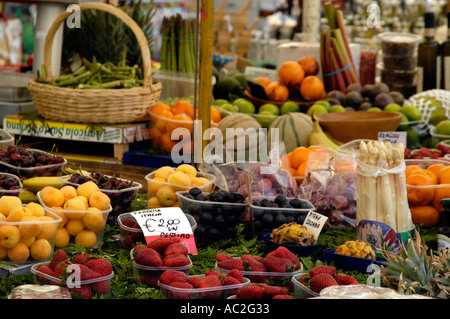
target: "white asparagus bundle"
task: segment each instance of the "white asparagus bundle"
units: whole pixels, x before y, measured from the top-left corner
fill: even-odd
[[[376,215],[377,209],[377,199],[376,195],[377,183],[376,184],[377,176],[370,175],[365,178],[366,189],[364,195],[365,215],[367,220],[376,220],[377,214]],[[376,167],[378,160],[378,148],[370,142],[367,145],[369,156],[368,162],[367,162],[370,167]]]
[[[356,210],[356,214],[357,224],[362,220],[366,219],[365,216],[365,202],[363,198],[365,191],[365,177],[361,173],[357,173],[356,182],[357,197]],[[362,140],[359,145],[358,160],[360,163],[368,163],[368,151],[366,143]],[[361,169],[361,164],[356,168]]]
[[[406,184],[406,177],[404,172],[400,174],[395,174],[395,180],[397,199],[397,207],[396,211],[397,225],[397,232],[402,232],[409,231],[414,228],[414,223],[413,225],[410,209],[408,204]],[[397,166],[401,165],[404,166],[404,146],[405,145],[401,144],[393,150],[394,160],[394,165]]]

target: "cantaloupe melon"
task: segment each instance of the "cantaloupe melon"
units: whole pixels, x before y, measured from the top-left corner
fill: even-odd
[[[275,128],[279,129],[279,140],[285,144],[286,153],[288,153],[300,146],[309,147],[309,137],[311,133],[313,125],[312,119],[307,115],[303,113],[299,112],[294,112],[285,114],[277,118],[271,125],[269,129],[267,138],[270,146],[271,144],[271,130]]]

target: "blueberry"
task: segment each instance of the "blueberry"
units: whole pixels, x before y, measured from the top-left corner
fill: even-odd
[[[201,205],[194,203],[192,203],[189,207],[189,213],[193,215],[196,214],[200,214],[202,213],[202,209]]]
[[[264,210],[260,209],[253,209],[253,212],[254,218],[259,218],[263,216],[264,212]]]
[[[255,201],[251,204],[254,206],[261,206],[260,202],[257,202]]]
[[[220,202],[226,202],[227,198],[227,196],[220,192],[218,193],[217,194],[217,201]]]
[[[302,214],[298,216],[297,219],[297,223],[301,225],[303,225],[304,221],[306,217],[306,215]]]
[[[238,193],[236,193],[238,199],[237,202],[240,203],[244,203],[245,201],[245,199],[243,195]]]
[[[293,214],[287,214],[286,217],[286,223],[289,223],[296,222],[296,218],[297,217],[293,216]]]
[[[290,204],[287,202],[286,202],[282,204],[282,208],[284,208],[293,209],[294,207]]]
[[[199,201],[205,201],[207,200],[207,196],[206,196],[202,194],[201,194],[197,196],[196,197],[195,199]]]
[[[219,194],[222,194],[227,202],[228,200],[229,192],[225,190],[221,190],[220,189]]]
[[[194,187],[190,189],[189,192],[193,197],[197,197],[198,195],[202,194],[202,193],[201,189],[197,187]]]
[[[287,201],[286,197],[282,195],[277,195],[279,196],[276,196],[275,200],[274,200],[276,204],[278,204],[280,206]]]
[[[273,214],[271,213],[265,213],[262,217],[262,219],[261,220],[263,225],[267,226],[271,226],[273,222],[274,218],[273,219]]]
[[[217,192],[213,192],[209,194],[208,197],[209,201],[217,202],[218,200],[219,194]]]
[[[188,193],[184,193],[183,195],[185,196],[183,197],[193,200],[196,198],[194,196]]]
[[[280,206],[276,203],[272,203],[267,206],[269,207],[276,208],[280,208]]]
[[[296,198],[297,199],[293,199],[289,201],[289,204],[295,208],[301,208],[302,206],[302,202],[301,200]]]
[[[260,202],[260,206],[264,207],[268,207],[271,203],[271,201],[267,199],[262,199]]]
[[[276,226],[278,226],[282,225],[286,223],[287,219],[285,215],[281,213],[280,213],[275,217],[275,221],[274,221]]]
[[[221,226],[221,227],[226,225],[226,218],[225,220],[224,215],[220,214],[216,216],[214,220],[216,225]]]
[[[201,216],[202,220],[202,222],[206,224],[210,224],[212,222],[213,218],[213,214],[212,214],[208,212],[204,212]]]
[[[232,203],[236,203],[238,200],[238,195],[235,193],[230,192],[229,194],[228,192],[228,202]]]

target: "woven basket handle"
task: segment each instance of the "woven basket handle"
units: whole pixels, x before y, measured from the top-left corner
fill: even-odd
[[[143,65],[143,87],[151,89],[152,85],[151,66],[151,57],[148,42],[143,31],[132,18],[127,15],[124,11],[110,4],[89,2],[87,3],[82,3],[78,4],[80,10],[85,10],[92,9],[106,12],[111,14],[122,20],[128,27],[130,27],[136,37],[141,50]],[[50,77],[52,73],[52,60],[51,51],[55,35],[61,24],[73,13],[71,12],[64,11],[56,18],[50,27],[46,36],[44,44],[44,64],[46,77]]]

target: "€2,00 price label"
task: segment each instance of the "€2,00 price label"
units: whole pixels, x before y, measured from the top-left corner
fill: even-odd
[[[167,208],[163,208],[149,209],[132,212],[131,213],[136,220],[143,232],[147,244],[156,239],[162,237],[176,237],[180,238],[180,242],[184,244],[188,248],[188,252],[194,255],[198,254],[192,228],[188,219],[181,209],[177,207],[169,207]]]

